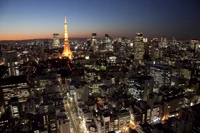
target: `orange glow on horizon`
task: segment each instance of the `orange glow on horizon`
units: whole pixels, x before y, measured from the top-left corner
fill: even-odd
[[[37,39],[53,39],[53,35],[23,35],[25,34],[21,35],[23,34],[19,35],[20,34],[12,35],[7,35],[3,34],[5,35],[0,35],[0,40],[22,40]],[[90,37],[88,33],[88,35],[86,34],[71,34],[69,38],[88,38]],[[64,38],[64,36],[60,36],[60,39]]]
[[[17,33],[19,34],[11,33],[7,34],[9,33],[4,34],[6,33],[0,33],[0,41],[3,40],[21,40],[38,39],[53,39],[53,33],[42,33],[44,34],[36,33],[26,33],[28,34],[22,33]],[[78,32],[74,31],[70,31],[69,39],[70,38],[91,38],[92,31],[80,31]],[[113,37],[111,38],[117,38],[123,36],[127,36],[125,35],[115,35],[114,31],[112,34],[109,34]],[[97,33],[97,37],[99,38],[103,38],[105,34],[103,33]],[[64,34],[62,34],[59,32],[58,32],[60,35],[60,39],[63,39],[64,38]]]

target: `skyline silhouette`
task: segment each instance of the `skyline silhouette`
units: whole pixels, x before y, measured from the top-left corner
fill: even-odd
[[[49,0],[36,0],[32,1],[20,0],[16,1],[10,0],[2,0],[0,3],[0,40],[20,40],[38,38],[52,38],[54,33],[59,33],[62,39],[64,34],[63,25],[63,18],[66,12],[68,26],[69,38],[87,38],[91,36],[91,33],[96,32],[99,37],[103,37],[105,33],[111,35],[113,38],[118,37],[123,37],[134,38],[135,33],[139,32],[143,33],[145,37],[151,38],[156,37],[165,36],[169,38],[175,37],[179,39],[188,39],[199,38],[200,30],[199,26],[200,20],[198,16],[200,10],[198,7],[200,4],[199,0],[182,1],[184,0],[170,0],[164,1],[154,0],[150,1],[140,0],[127,0],[123,1],[117,0],[108,0],[110,1],[103,0],[99,1],[95,0],[85,0],[83,1],[79,0],[71,1],[61,0],[57,1]]]

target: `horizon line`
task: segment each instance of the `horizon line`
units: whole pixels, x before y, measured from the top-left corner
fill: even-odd
[[[12,39],[0,40],[1,41],[19,41],[32,40],[42,39],[46,39],[53,40],[53,38],[31,38],[27,39]],[[68,39],[89,39],[91,38],[85,37],[71,37]],[[181,41],[195,40],[200,40],[200,39],[196,38],[192,38],[194,39],[184,39]],[[125,37],[114,37],[117,38],[124,38],[133,39],[134,37],[133,38]],[[154,39],[152,38],[161,38],[159,37],[153,37],[150,39],[149,39],[147,36],[148,40]],[[97,39],[101,39],[105,37],[97,37]],[[58,38],[61,39],[65,39],[63,38]],[[179,38],[178,40],[180,40]]]
[[[27,39],[12,39],[0,40],[1,41],[17,41],[30,40],[43,39],[49,39],[53,40],[53,38],[31,38]],[[72,37],[68,39],[86,39],[88,38],[79,37],[75,38],[77,37]],[[65,39],[63,38],[58,38],[61,39]]]

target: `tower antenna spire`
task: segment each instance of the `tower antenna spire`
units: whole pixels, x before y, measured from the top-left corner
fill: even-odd
[[[62,54],[62,57],[67,57],[71,60],[73,58],[72,51],[70,49],[68,37],[68,32],[66,19],[66,15],[65,14],[64,21],[64,50]]]
[[[64,21],[66,24],[66,14],[65,12]]]

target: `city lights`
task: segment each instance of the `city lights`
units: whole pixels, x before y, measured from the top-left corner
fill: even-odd
[[[151,1],[147,2],[143,0],[139,1],[128,0],[124,1],[120,0],[111,0],[72,1],[60,0],[59,2],[53,1],[44,2],[40,0],[28,1],[8,1],[1,1],[0,44],[0,133],[159,133],[161,132],[166,133],[170,132],[177,133],[200,133],[200,37],[199,39],[200,31],[198,29],[200,21],[199,14],[200,10],[199,5],[196,1],[191,1],[183,2],[179,0],[163,2]],[[64,16],[64,28],[63,25],[63,15],[65,11],[68,17]]]

